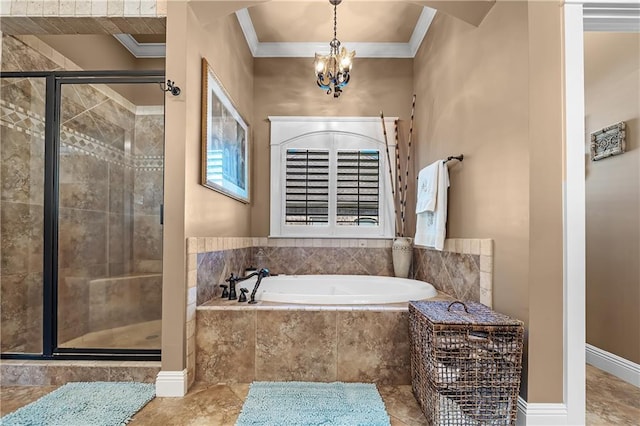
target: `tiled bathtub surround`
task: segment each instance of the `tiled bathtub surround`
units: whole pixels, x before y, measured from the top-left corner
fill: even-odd
[[[219,286],[231,273],[240,274],[248,267],[268,267],[272,273],[289,275],[334,274],[389,276],[394,275],[390,249],[391,242],[386,240],[349,240],[329,239],[325,240],[307,239],[226,238],[188,238],[188,255],[196,254],[195,263],[195,272],[191,274],[196,282],[190,282],[188,287],[197,286],[196,304],[203,304],[219,293]],[[259,265],[261,260],[265,265]]]
[[[219,295],[219,286],[231,273],[242,273],[247,266],[267,266],[273,273],[288,274],[354,274],[392,276],[391,240],[351,239],[290,239],[201,237],[187,239],[188,262],[187,279],[189,287],[187,305],[187,367],[189,383],[193,383],[196,376],[210,380],[223,380],[220,372],[207,372],[212,365],[225,364],[223,346],[243,352],[241,359],[255,356],[253,362],[243,374],[268,380],[270,368],[278,368],[270,361],[257,361],[261,346],[258,341],[260,334],[255,328],[264,327],[261,320],[272,320],[252,311],[217,313],[203,312],[198,306]],[[416,278],[430,282],[440,290],[463,300],[476,300],[491,306],[491,288],[492,240],[446,240],[444,253],[418,247],[414,251],[414,267]],[[336,316],[331,321],[347,320],[348,315],[335,310],[321,315]],[[344,376],[339,375],[339,352],[335,352],[336,362],[334,380],[343,380]],[[203,343],[203,347],[196,351],[196,332],[202,342],[214,341],[219,343]],[[255,348],[250,350],[244,336],[255,339]],[[237,319],[222,318],[226,315],[242,317]],[[338,337],[333,335],[333,342],[338,346]],[[376,355],[377,363],[386,362]],[[196,331],[196,311],[199,319]],[[245,329],[252,322],[253,328]],[[202,360],[208,367],[201,366]],[[238,358],[230,357],[229,362]],[[264,265],[258,264],[261,259]]]
[[[262,250],[265,264],[273,273],[291,275],[336,275],[360,275],[393,276],[393,267],[390,249],[373,247],[342,247],[338,246],[332,247],[275,247],[261,246],[253,248],[253,259],[257,264],[258,250]]]
[[[226,310],[213,306],[204,306],[197,309],[197,335],[196,376],[198,381],[209,383],[229,382],[246,383],[256,380],[278,381],[282,380],[368,382],[396,385],[410,383],[408,327],[408,314],[405,309],[380,311],[341,309],[322,309],[309,307],[294,309],[256,309]]]
[[[197,304],[199,305],[204,303],[221,293],[219,286],[233,273],[236,275],[240,274],[247,266],[251,264],[252,252],[251,248],[236,249],[216,251],[197,254]]]
[[[463,301],[467,300],[480,302],[490,307],[492,306],[493,254],[493,243],[491,239],[446,239],[443,252],[420,246],[414,247],[414,263],[415,279],[425,281],[430,283],[439,290]]]
[[[253,238],[194,238],[187,238],[187,284],[188,288],[187,297],[186,322],[186,349],[188,386],[191,386],[195,379],[195,353],[196,305],[203,303],[215,296],[219,284],[223,283],[230,273],[239,274],[249,265]]]
[[[288,274],[356,274],[391,275],[392,269],[390,249],[391,241],[387,240],[302,239],[231,238],[199,237],[187,239],[187,253],[188,257],[187,276],[188,285],[186,326],[187,330],[187,371],[189,384],[193,383],[195,376],[195,356],[196,306],[206,302],[219,294],[219,285],[232,273],[240,274],[249,266],[267,266],[273,273]],[[258,265],[259,257],[263,257],[264,265]]]

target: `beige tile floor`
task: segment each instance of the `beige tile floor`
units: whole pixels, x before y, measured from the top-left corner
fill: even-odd
[[[587,424],[596,426],[605,425],[640,425],[640,389],[609,374],[590,365],[587,365],[586,375],[587,379],[586,388],[586,404],[587,408],[586,417]]]
[[[198,425],[219,426],[234,425],[250,386],[246,384],[228,385],[212,385],[196,384],[185,398],[156,398],[135,415],[130,426],[153,425],[174,425],[187,426]],[[640,389],[639,389],[593,367],[587,365],[587,425],[602,426],[640,425]],[[378,386],[379,390],[391,419],[391,426],[421,426],[427,424],[411,392],[411,386]],[[56,385],[42,387],[5,387],[0,390],[0,414],[4,415],[30,402],[55,389]]]

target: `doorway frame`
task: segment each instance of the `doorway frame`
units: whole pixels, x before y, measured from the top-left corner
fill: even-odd
[[[564,7],[564,98],[565,120],[564,150],[563,215],[563,342],[563,393],[566,406],[566,425],[585,425],[586,401],[585,352],[586,334],[585,330],[586,318],[586,264],[585,260],[586,246],[584,136],[585,132],[584,115],[584,43],[583,4],[590,0],[566,0]]]
[[[585,140],[584,40],[586,8],[590,8],[588,20],[602,23],[601,30],[630,32],[630,23],[635,20],[640,9],[636,0],[566,0],[563,7],[564,32],[563,45],[564,65],[564,100],[565,118],[563,205],[563,310],[564,322],[563,391],[566,408],[566,425],[585,425],[586,399],[586,245]]]

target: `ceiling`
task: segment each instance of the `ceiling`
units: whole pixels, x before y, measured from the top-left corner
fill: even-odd
[[[316,53],[330,50],[328,44],[333,36],[333,6],[327,1],[309,0],[304,1],[274,0],[236,11],[236,15],[251,51],[254,57],[313,57]],[[357,51],[357,57],[398,58],[413,58],[421,43],[436,12],[436,10],[419,4],[386,0],[346,0],[337,7],[338,37],[345,47]],[[117,39],[137,58],[164,56],[164,46],[160,37],[139,35],[116,35]],[[203,10],[211,3],[193,2],[193,6],[197,16],[210,17],[219,15],[210,10]],[[203,9],[198,13],[197,8]]]
[[[355,51],[358,58],[413,58],[426,34],[437,9],[477,27],[497,0],[415,0],[409,1],[387,0],[344,0],[337,8],[338,38],[346,48]],[[219,1],[189,0],[189,6],[204,26],[216,25],[216,20],[236,10],[236,15],[251,51],[254,57],[313,57],[315,53],[328,51],[328,44],[333,36],[333,7],[328,0],[249,0]],[[150,43],[139,37],[117,36],[136,57],[157,57],[159,49],[165,47],[159,43]]]
[[[333,35],[333,6],[327,2],[315,2],[307,1],[291,2],[273,1],[247,9],[259,42],[329,42]],[[415,4],[404,2],[353,2],[345,1],[337,7],[338,39],[351,42],[409,42],[412,34],[423,8]]]
[[[310,0],[304,1],[275,0],[237,11],[236,15],[251,51],[254,57],[314,57],[315,52],[329,52],[329,42],[333,37],[333,6],[327,1]],[[358,58],[413,58],[417,51],[436,13],[435,9],[407,2],[372,0],[374,1],[358,1],[350,0],[338,5],[337,22],[337,35],[343,46],[355,51]]]

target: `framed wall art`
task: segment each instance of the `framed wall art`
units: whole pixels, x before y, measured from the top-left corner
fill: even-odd
[[[593,162],[611,156],[621,154],[625,152],[625,138],[626,134],[625,129],[625,122],[620,122],[604,128],[591,134],[591,158]]]
[[[249,203],[249,159],[248,150],[249,130],[248,125],[240,114],[205,58],[202,58],[202,136],[201,147],[202,151],[201,184],[206,187],[220,192],[245,203]]]

